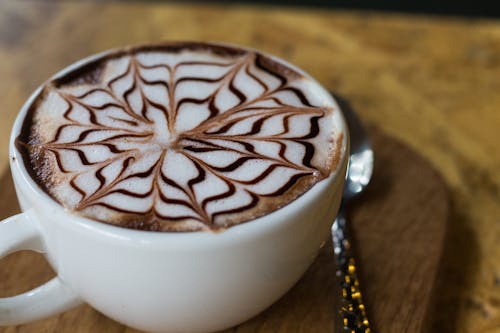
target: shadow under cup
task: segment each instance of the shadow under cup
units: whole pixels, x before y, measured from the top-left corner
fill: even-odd
[[[126,325],[148,331],[191,332],[211,332],[234,326],[254,316],[272,304],[294,285],[313,261],[329,233],[340,204],[347,164],[348,148],[348,135],[344,124],[344,153],[336,171],[284,207],[252,221],[235,226],[221,232],[160,233],[127,229],[95,221],[71,213],[56,202],[41,189],[30,176],[14,143],[29,107],[40,92],[40,88],[30,98],[22,109],[13,128],[10,145],[10,164],[17,194],[23,212],[5,223],[10,230],[0,231],[0,245],[6,232],[17,235],[10,238],[10,251],[28,248],[43,252],[58,276],[53,280],[31,292],[8,299],[0,299],[0,324],[17,324],[53,315],[85,302],[104,314]],[[87,59],[64,70],[58,76],[91,60]]]

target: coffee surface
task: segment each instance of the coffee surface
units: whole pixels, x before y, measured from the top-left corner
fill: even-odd
[[[22,131],[16,143],[34,180],[54,199],[66,208],[85,217],[120,226],[151,231],[182,231],[215,230],[245,222],[272,212],[289,203],[336,170],[345,147],[339,112],[327,93],[306,75],[277,60],[254,51],[217,45],[186,43],[125,49],[109,53],[46,83],[27,114]]]

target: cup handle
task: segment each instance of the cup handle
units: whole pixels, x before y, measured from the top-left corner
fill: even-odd
[[[46,283],[36,288],[29,291],[12,297],[0,298],[0,326],[14,325],[25,323],[47,317],[65,311],[78,305],[82,302],[78,296],[72,291],[57,277],[56,277]],[[31,250],[39,252],[44,252],[44,247],[40,232],[33,221],[24,213],[22,213],[6,219],[0,223],[0,259],[11,253],[22,250]]]

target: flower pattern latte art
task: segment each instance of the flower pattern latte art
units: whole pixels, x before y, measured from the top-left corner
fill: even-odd
[[[315,91],[317,84],[306,76],[273,59],[255,52],[236,49],[207,47],[203,49],[157,50],[134,50],[115,54],[97,62],[83,71],[75,71],[46,85],[32,107],[29,131],[18,138],[18,146],[26,152],[36,180],[53,198],[69,209],[83,216],[113,224],[136,229],[166,231],[216,230],[251,220],[280,208],[298,197],[316,183],[335,171],[343,148],[343,134],[335,125],[335,105]]]

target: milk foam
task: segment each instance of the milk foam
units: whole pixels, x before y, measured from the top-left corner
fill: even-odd
[[[271,212],[285,205],[335,170],[343,146],[339,115],[335,107],[311,79],[280,63],[252,51],[222,52],[205,45],[200,48],[169,51],[161,48],[138,49],[113,54],[99,61],[97,82],[74,79],[54,81],[46,85],[33,110],[29,138],[20,139],[28,149],[37,180],[54,199],[78,214],[112,224],[149,230],[186,231],[225,228]]]

